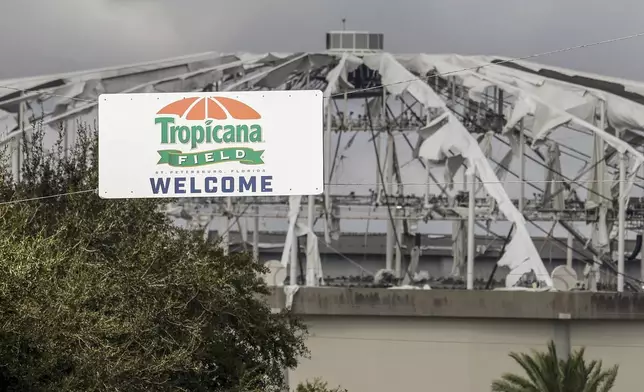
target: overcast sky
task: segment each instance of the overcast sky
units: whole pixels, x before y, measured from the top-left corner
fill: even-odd
[[[312,51],[324,49],[324,31],[341,28],[341,18],[347,18],[347,28],[384,33],[386,50],[398,53],[422,52],[435,53],[490,54],[518,56],[643,32],[644,1],[638,0],[1,0],[0,11],[0,78],[6,78],[117,65],[206,51]],[[644,81],[644,37],[628,41],[546,57],[535,61]]]

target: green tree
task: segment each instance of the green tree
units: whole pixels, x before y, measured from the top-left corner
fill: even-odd
[[[169,200],[102,200],[91,190],[97,187],[97,141],[95,131],[82,126],[74,147],[66,154],[60,140],[51,151],[43,146],[44,132],[36,131],[23,146],[26,153],[21,182],[15,185],[5,166],[0,177],[0,201],[15,201],[0,203],[0,391],[219,391],[254,390],[269,391],[283,386],[283,369],[296,367],[298,358],[307,354],[304,344],[306,327],[288,312],[274,313],[261,298],[269,292],[258,273],[265,271],[246,254],[224,255],[216,245],[203,239],[203,235],[178,228],[159,210]]]
[[[550,341],[547,352],[541,352],[533,351],[532,355],[521,353],[511,353],[510,357],[516,361],[526,373],[528,377],[522,377],[518,375],[509,373],[503,375],[501,379],[493,382],[492,387],[492,392],[608,392],[613,388],[618,372],[618,366],[614,366],[606,370],[602,370],[602,362],[594,360],[587,362],[584,357],[585,349],[583,348],[573,353],[565,360],[558,357],[554,342]]]
[[[294,392],[347,392],[347,390],[340,387],[339,386],[334,388],[329,387],[327,382],[325,382],[318,378],[317,378],[312,381],[313,382],[307,381],[299,384]]]

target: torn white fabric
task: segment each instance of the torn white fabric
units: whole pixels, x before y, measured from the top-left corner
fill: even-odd
[[[297,222],[301,203],[301,196],[289,196],[288,226],[281,259],[282,266],[287,267],[291,259],[291,250],[293,242],[298,237],[307,235],[306,266],[306,282],[307,286],[316,286],[319,284],[324,284],[321,260],[319,250],[319,242],[317,237],[313,231],[307,226]]]
[[[161,60],[150,61],[134,64],[114,66],[98,69],[69,72],[60,74],[48,75],[16,79],[2,80],[2,85],[13,87],[9,90],[0,88],[0,95],[16,92],[14,88],[25,89],[30,89],[37,85],[46,83],[53,80],[60,79],[67,80],[71,82],[79,82],[98,79],[120,78],[129,75],[140,74],[173,68],[180,69],[182,65],[193,64],[197,62],[212,61],[222,58],[219,52],[208,52],[202,53]]]
[[[289,199],[288,226],[285,240],[283,252],[282,253],[281,262],[284,267],[288,266],[290,259],[290,253],[292,244],[295,239],[295,228],[297,221],[299,213],[301,202],[301,196],[290,196]]]
[[[291,60],[285,62],[279,63],[268,72],[262,75],[262,77],[256,79],[254,83],[255,85],[272,89],[276,89],[284,84],[289,76],[295,72],[309,72],[312,68],[321,67],[329,64],[334,61],[334,57],[326,54],[319,54],[311,53],[298,56]]]
[[[623,131],[633,129],[637,129],[644,130],[644,106],[638,104],[634,102],[615,95],[605,93],[603,97],[606,103],[606,117],[609,124],[618,131]]]
[[[470,135],[454,118],[450,118],[450,122],[426,140],[420,150],[420,154],[425,158],[435,160],[448,153],[460,153],[468,160],[470,168],[475,168],[477,173],[487,192],[497,201],[499,209],[508,219],[516,224],[516,230],[504,253],[498,262],[499,266],[506,266],[511,269],[506,280],[506,287],[513,287],[525,272],[532,270],[538,278],[548,286],[552,286],[552,281],[539,255],[525,226],[526,222],[514,205],[496,176],[475,140]]]
[[[378,71],[382,78],[382,82],[390,93],[398,95],[408,92],[422,104],[431,108],[439,108],[445,111],[443,125],[423,142],[419,150],[419,155],[426,159],[437,161],[442,160],[449,156],[462,155],[468,162],[468,174],[478,174],[488,193],[497,201],[500,211],[506,216],[508,220],[515,223],[516,229],[505,253],[497,263],[501,266],[507,266],[511,270],[506,281],[506,286],[511,287],[521,278],[520,271],[531,270],[548,286],[552,286],[552,281],[539,255],[525,226],[526,222],[521,214],[515,207],[499,181],[477,142],[449,110],[444,102],[427,84],[416,78],[389,54],[365,56],[364,61],[367,66]]]
[[[495,171],[495,175],[499,178],[500,181],[504,181],[506,179],[508,172],[507,168],[510,168],[512,164],[515,155],[515,151],[511,149],[505,155],[501,160]]]
[[[570,122],[573,118],[573,116],[563,111],[556,111],[550,106],[537,102],[536,109],[533,114],[535,119],[532,127],[533,141],[533,149],[536,145],[536,143],[546,138],[549,133],[561,126]]]
[[[563,179],[560,173],[562,173],[560,158],[561,153],[558,144],[552,142],[548,142],[548,156],[545,171],[545,184],[543,196],[543,200],[547,203],[552,202],[552,208],[557,211],[562,211],[565,207],[564,202],[565,204],[563,185]]]
[[[631,173],[637,172],[644,161],[644,155],[628,143],[582,119],[571,114],[559,108],[545,102],[539,97],[531,93],[514,86],[484,75],[474,74],[476,76],[494,83],[500,88],[524,99],[528,99],[534,102],[536,109],[533,114],[539,122],[535,127],[534,133],[533,146],[547,137],[549,133],[561,125],[569,122],[576,124],[589,130],[596,134],[613,147],[620,153],[629,153],[632,157],[632,165],[629,171]],[[605,100],[610,94],[592,91],[598,99]],[[629,181],[626,185],[627,190],[632,188],[632,182],[637,176],[628,176]],[[627,193],[625,193],[622,197],[627,197]]]
[[[452,276],[462,276],[463,269],[465,265],[466,234],[467,230],[464,220],[457,220],[452,223],[452,259],[453,263],[451,272]]]
[[[505,57],[495,56],[479,56],[479,59],[484,62],[489,62],[493,60],[511,61],[516,64],[535,71],[538,71],[544,68],[570,76],[580,76],[601,81],[623,85],[626,92],[632,92],[637,94],[644,95],[644,83],[637,81],[630,80],[608,76],[595,74],[559,67],[548,65],[543,65],[523,60],[516,60]]]
[[[533,74],[501,65],[489,65],[490,60],[504,58],[492,57],[471,57],[452,55],[419,55],[407,61],[410,69],[426,72],[436,68],[440,73],[449,73],[457,76],[465,87],[470,88],[470,99],[480,100],[480,92],[488,86],[498,84],[489,79],[472,77],[475,74],[484,75],[496,81],[516,87],[521,91],[537,96],[543,101],[584,121],[593,122],[594,107],[598,104],[596,99],[599,95],[606,102],[606,118],[609,124],[618,131],[637,129],[644,130],[644,111],[642,105],[622,97],[602,91]],[[584,73],[557,67],[548,66],[547,68],[570,75],[584,75],[590,78],[607,81],[624,85],[626,90],[639,94],[644,94],[644,83]],[[530,102],[517,102],[505,129],[513,126],[526,115],[524,106]],[[524,62],[517,62],[534,70],[544,68],[540,65]],[[558,123],[559,121],[546,118],[541,121]],[[527,113],[534,114],[536,107]]]
[[[280,64],[265,71],[252,74],[242,78],[236,82],[229,85],[223,90],[228,91],[234,91],[247,83],[256,82],[263,79],[266,85],[272,85],[278,83],[277,85],[282,84],[288,74],[287,72],[286,75],[284,69],[295,70],[302,64],[302,60],[307,57],[307,53],[302,55],[296,56],[291,59],[281,63]]]
[[[532,113],[536,112],[537,106],[536,102],[532,100],[524,94],[519,94],[516,100],[512,109],[508,120],[503,129],[502,133],[505,134],[509,131],[513,129],[518,123],[528,115]]]
[[[382,79],[382,84],[386,86],[387,90],[391,93],[397,96],[407,92],[413,96],[417,100],[426,106],[436,108],[445,106],[443,100],[422,80],[416,77],[401,64],[389,53],[381,53],[383,54],[368,55],[363,58],[364,64],[370,68],[379,72]]]
[[[292,308],[293,300],[295,295],[299,290],[299,286],[295,285],[296,286],[284,286],[284,291],[286,299],[285,302],[285,309],[287,310],[291,310]]]
[[[343,89],[354,88],[348,80],[348,73],[353,71],[362,64],[362,59],[347,53],[343,53],[338,63],[334,68],[330,70],[326,76],[327,86],[324,92],[324,97],[328,98],[335,93]],[[331,101],[328,99],[324,99],[324,108]]]
[[[390,287],[387,289],[396,290],[431,290],[431,286],[428,284],[424,284],[422,287],[420,286],[407,285],[395,286]]]

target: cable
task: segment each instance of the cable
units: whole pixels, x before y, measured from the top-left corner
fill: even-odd
[[[589,257],[573,247],[569,247],[567,243],[564,244],[563,241],[556,237],[552,236],[552,230],[555,226],[551,229],[551,232],[547,232],[540,226],[523,214],[524,219],[544,233],[547,234],[547,238],[553,239],[554,241],[563,246],[563,249],[571,249],[571,251],[578,254],[582,256],[582,261],[586,262],[587,264],[594,265],[595,261],[590,258]],[[617,269],[615,265],[610,265],[610,268],[608,268],[611,272],[617,276],[621,275],[627,278],[626,284],[631,286],[635,289],[634,285],[631,283],[634,281],[639,284],[642,285],[643,282],[636,278],[624,273],[620,273]],[[499,163],[496,163],[500,166],[509,172],[510,170]],[[609,263],[602,262],[601,266],[609,266]],[[628,279],[632,280],[630,283]],[[557,223],[555,220],[555,224]]]
[[[470,70],[477,70],[494,65],[498,65],[536,58],[559,53],[626,40],[644,36],[644,32],[610,39],[554,50],[505,60],[499,62],[482,64],[474,67],[464,68],[442,73],[436,73],[430,76],[423,78],[418,77],[413,79],[365,88],[359,89],[351,92],[362,92],[379,89],[389,86],[407,83],[419,80],[426,81],[433,77],[435,78]],[[35,198],[3,202],[0,205],[14,204],[22,202],[32,201],[75,194],[90,192],[95,192],[95,188],[91,190],[81,191]],[[66,96],[44,91],[40,92],[50,95],[83,102],[94,103],[97,101],[74,97]],[[6,86],[0,86],[0,88],[8,89],[25,93],[39,94],[39,90],[29,90]],[[343,96],[345,93],[334,94],[329,97]],[[512,183],[512,181],[498,181],[499,184]],[[373,135],[373,126],[369,115],[370,123],[370,127]],[[388,210],[393,224],[393,217],[390,208]],[[446,182],[445,185],[456,184],[459,182]],[[566,184],[572,181],[557,181]],[[383,177],[381,168],[379,166],[380,176]],[[522,184],[531,181],[517,181]],[[397,235],[394,235],[399,246]],[[345,185],[362,185],[361,184],[346,184]],[[592,181],[585,181],[585,183],[592,183]],[[614,183],[616,181],[603,181]],[[384,178],[380,181],[384,184]],[[426,185],[426,183],[418,184],[419,185]],[[489,181],[483,183],[494,183]],[[344,184],[333,184],[336,185],[342,185]],[[558,175],[564,176],[559,173]]]
[[[631,280],[626,282],[627,285],[636,290],[639,288],[633,284],[633,281],[641,285],[642,283],[639,279],[635,278],[623,273],[619,273],[613,261],[611,259],[611,263],[605,262],[601,264],[607,266],[610,271],[617,276],[621,275]],[[533,225],[543,232],[546,233],[548,238],[551,238],[558,243],[563,244],[563,242],[559,239],[551,236],[552,233],[548,233],[542,228],[536,224],[530,219],[524,215],[524,218]],[[589,259],[587,256],[582,254],[583,258],[582,260],[590,264],[594,264],[594,260]],[[477,127],[480,125],[478,124],[466,115],[462,115],[463,118],[470,121]],[[506,167],[497,162],[494,162],[498,165],[507,171],[512,172]],[[528,156],[530,158],[535,162],[545,167],[545,165]],[[582,253],[578,251],[572,247],[570,248],[573,252],[581,254]],[[566,178],[562,173],[556,173],[564,178]],[[586,187],[582,187],[593,193],[592,190]],[[455,111],[451,111],[455,114],[460,114]],[[496,137],[500,141],[505,143],[506,142]],[[605,196],[602,196],[605,198],[612,201],[612,200]],[[565,248],[568,248],[567,244],[564,244]],[[531,184],[533,187],[538,188]],[[568,180],[574,182],[574,180]],[[538,190],[542,192],[544,190]],[[552,195],[553,198],[556,195]],[[513,172],[512,174],[516,176]],[[553,227],[554,230],[554,224]]]
[[[226,213],[232,216],[234,221],[229,224],[226,230],[217,236],[221,238],[226,235],[232,230],[235,225],[239,223],[239,219],[245,214],[247,210],[251,207],[252,203],[249,203],[239,214],[235,214],[228,211],[226,211]]]
[[[603,45],[636,38],[644,36],[644,32],[639,33],[578,45],[533,54],[525,56],[512,58],[496,62],[492,62],[484,63],[478,66],[463,68],[442,73],[437,73],[427,77],[416,77],[412,79],[381,85],[359,89],[351,91],[351,94],[355,93],[381,89],[384,87],[408,83],[420,80],[426,81],[432,78],[447,76],[465,71],[476,70],[492,66],[537,58],[551,55],[590,47]],[[0,89],[7,89],[22,93],[45,94],[56,97],[59,97],[83,102],[96,103],[96,99],[92,100],[52,93],[45,90],[37,90],[23,89],[4,85],[0,85]],[[344,96],[344,93],[337,93],[324,98],[330,98]]]
[[[566,151],[561,151],[562,154],[583,162],[587,164],[591,156],[584,153],[559,141],[548,138],[544,140],[549,140],[555,143],[560,147],[571,151],[582,156],[583,158],[578,157]],[[618,152],[614,150],[611,155],[605,154],[603,158],[599,160],[590,167],[585,169],[579,176],[587,173],[592,170],[601,163],[606,162],[606,167],[614,170],[618,170],[617,165],[612,165],[607,161]],[[565,128],[572,131],[581,133],[587,136],[593,136],[593,133],[574,128],[568,124],[565,124],[559,127]],[[478,128],[482,128],[469,116],[454,112],[454,114],[462,118],[465,118],[469,120]],[[456,97],[462,105],[466,106],[465,98],[463,97]],[[496,134],[495,138],[506,145],[511,147],[507,142],[501,139]],[[634,182],[633,186],[644,190],[644,186]],[[635,178],[639,180],[644,180],[644,177],[635,174]],[[483,94],[484,97],[495,99],[488,94]],[[439,91],[437,94],[441,94]],[[527,155],[527,157],[532,158]]]
[[[559,49],[543,52],[521,57],[517,57],[496,62],[485,63],[478,66],[459,69],[442,73],[436,73],[428,77],[422,78],[418,77],[413,79],[365,88],[355,90],[351,93],[368,91],[378,89],[389,86],[406,83],[418,80],[428,80],[433,77],[435,78],[470,70],[476,70],[492,66],[540,57],[584,48],[622,41],[644,36],[644,32],[634,34],[585,44],[583,44]],[[95,103],[98,101],[51,93],[46,90],[38,90],[22,89],[10,86],[0,85],[0,88],[12,90],[24,93],[38,94],[39,92],[47,95],[65,98],[90,103]],[[329,97],[344,96],[345,93],[334,94]],[[443,185],[457,184],[456,182],[448,183]],[[345,185],[362,185],[360,184],[344,184]],[[373,133],[373,127],[371,123],[370,125]],[[534,160],[536,163],[541,164],[539,161]],[[563,183],[569,183],[566,181],[560,181]],[[400,184],[403,185],[414,185],[412,184]],[[363,184],[366,185],[376,185],[374,184]],[[510,183],[506,181],[502,183]],[[557,174],[566,177],[559,173]],[[336,185],[344,185],[342,184],[335,184]]]
[[[48,95],[52,97],[56,97],[68,99],[81,102],[93,103],[97,103],[99,101],[96,99],[88,99],[80,98],[73,96],[69,96],[58,94],[53,93],[48,91],[49,89],[38,90],[26,89],[22,89],[4,85],[0,85],[0,89],[6,89],[11,90],[22,93],[30,93],[36,95],[42,95],[40,94]],[[0,103],[4,104],[6,102],[1,100]],[[62,85],[58,87],[63,87]]]
[[[583,257],[582,261],[586,262],[586,263],[591,265],[595,264],[594,260],[590,259],[589,257],[572,247],[568,247],[567,243],[563,244],[563,241],[557,238],[552,236],[552,232],[547,232],[540,226],[535,223],[524,214],[524,219],[536,227],[540,230],[547,235],[547,238],[551,238],[558,243],[564,246],[565,249],[571,249],[574,253],[578,253]],[[632,282],[633,281],[641,285],[643,282],[636,278],[630,276],[624,273],[619,273],[615,265],[609,265],[608,263],[602,262],[602,266],[610,266],[609,270],[617,276],[621,275],[627,278],[627,282],[624,282],[628,285],[632,287],[630,288],[636,289]],[[506,167],[498,162],[494,162],[508,172],[516,176],[508,167]],[[544,191],[531,184],[530,184],[541,192]],[[629,282],[628,279],[633,280]],[[556,195],[552,195],[553,198]],[[554,229],[554,224],[552,229]]]
[[[93,192],[97,192],[97,189],[89,189],[83,190],[38,197],[0,202],[0,206],[25,202],[42,200],[52,198]],[[517,181],[508,180],[504,181],[480,181],[481,184],[494,184],[517,183],[552,183],[549,181]],[[370,186],[383,183],[376,183],[356,182],[354,183],[332,183],[329,185],[340,186],[352,186],[359,185]],[[399,185],[424,186],[428,183],[403,182],[403,183],[396,182],[391,185]],[[453,182],[439,182],[435,185],[450,185],[469,184],[469,182],[461,182],[455,181]],[[614,181],[610,180],[606,180],[602,181],[586,181],[586,183],[612,182],[619,183],[618,179]],[[554,182],[568,183],[562,180],[563,181],[551,181]],[[625,182],[629,182],[626,179]]]
[[[434,74],[425,78],[418,77],[413,79],[388,84],[381,86],[376,86],[359,90],[356,92],[362,92],[372,90],[379,89],[385,86],[389,86],[407,83],[419,80],[425,81],[427,79],[451,75],[465,71],[476,70],[489,67],[494,65],[498,65],[536,58],[539,57],[566,52],[579,49],[627,40],[644,36],[644,32],[640,32],[635,34],[584,44],[534,54],[522,57],[511,58],[493,63],[492,62],[486,63],[476,66],[459,69],[441,73]]]
[[[613,200],[588,187],[578,183],[568,177],[562,173],[555,170],[544,163],[539,161],[527,154],[524,154],[524,156],[533,162],[542,167],[559,176],[566,181],[560,181],[565,184],[571,183],[575,184],[579,186],[587,191],[607,200],[608,202]],[[470,122],[478,129],[479,129],[483,132],[487,131],[469,116],[465,114],[458,113],[457,111],[451,110],[454,115]],[[499,136],[495,134],[495,139],[511,148],[513,147],[506,141],[500,138]],[[546,159],[539,153],[535,151],[539,157],[545,161]],[[464,99],[459,97],[461,104]],[[602,161],[598,161],[595,165],[596,166]],[[593,170],[591,168],[586,171]],[[552,199],[555,195],[551,195]],[[606,159],[606,156],[602,160]],[[551,183],[549,180],[547,183]]]
[[[567,184],[571,183],[584,188],[583,183],[589,184],[598,183],[614,183],[618,184],[621,180],[616,179],[614,180],[591,180],[583,181],[561,180],[554,180],[550,181],[542,180],[509,180],[487,181],[481,181],[482,184],[496,184],[531,183],[535,184],[542,183],[558,183]],[[339,186],[358,185],[374,185],[377,183],[365,182],[357,182],[355,183],[336,183],[324,184],[327,185]],[[464,182],[454,181],[452,182],[433,182],[430,184],[439,185],[456,185],[471,184],[466,181]],[[392,185],[427,185],[427,182],[396,182]],[[622,182],[628,183],[629,179]]]
[[[509,345],[508,341],[489,341],[475,340],[471,341],[422,339],[396,338],[370,337],[320,335],[313,333],[309,335],[308,339],[338,340],[347,341],[371,341],[384,342],[407,343],[425,343],[448,344],[459,344],[472,346],[475,345],[499,345],[505,347]],[[642,344],[627,345],[597,344],[593,342],[589,344],[584,344],[578,343],[579,345],[587,347],[625,348],[636,348],[640,349],[644,348]],[[609,311],[611,316],[615,316],[620,315],[628,317],[635,315],[643,315],[644,313],[635,311],[626,313]],[[539,346],[543,345],[543,341],[533,342],[523,342],[526,346]],[[470,322],[466,318],[462,318],[460,322],[466,325]],[[425,332],[428,329],[434,329],[435,327],[426,327]],[[383,317],[375,315],[371,317]],[[370,324],[370,329],[374,325]],[[360,317],[366,317],[361,314]],[[409,321],[405,320],[406,324]],[[387,350],[391,349],[388,346]]]
[[[27,202],[42,200],[59,197],[74,195],[93,192],[97,192],[97,189],[90,189],[88,190],[84,190],[64,193],[45,196],[39,197],[30,198],[0,202],[0,206],[16,204],[20,203]]]
[[[629,285],[633,285],[633,281],[634,282],[640,285],[644,285],[644,281],[625,273],[620,273],[617,269],[609,268],[608,270],[616,276],[622,276],[626,278],[625,284]],[[573,247],[569,248],[575,253],[579,254],[583,259],[581,260],[587,263],[587,264],[594,265],[595,261],[590,258],[589,257]],[[556,237],[549,237],[554,241],[560,244],[563,248],[568,249],[567,243],[565,243],[560,239]],[[532,221],[527,218],[527,221],[544,233],[548,233],[544,229]],[[601,262],[601,266],[607,266],[606,262]]]
[[[97,192],[97,189],[90,189],[79,191],[69,192],[46,196],[22,199],[4,202],[0,202],[0,206],[42,200],[59,197],[69,196],[93,192]],[[331,246],[327,245],[329,248],[342,257],[365,272],[373,275],[373,273],[365,269],[356,262],[347,257]],[[644,284],[644,281],[624,273],[620,273],[616,271],[610,271],[617,275],[621,275],[639,284]],[[595,262],[589,260],[588,256],[573,247],[572,250],[576,253],[583,257],[586,262]],[[549,237],[553,240],[567,248],[567,244],[564,244],[563,241],[555,237]],[[238,219],[250,208],[250,204],[245,207],[245,209],[234,218]],[[533,225],[545,233],[545,230],[530,220],[527,220]],[[489,233],[500,239],[504,239],[504,237],[492,232]],[[222,235],[227,234],[232,228],[234,225],[233,223]],[[399,245],[396,233],[394,231],[394,237]],[[394,219],[391,215],[389,219]]]
[[[346,260],[364,272],[372,276],[376,275],[371,271],[368,270],[363,267],[357,262],[345,255],[335,248],[329,244],[325,243],[324,247],[325,246],[330,249],[338,255]]]
[[[380,181],[384,186],[385,180],[380,161],[381,163],[378,147],[376,144],[376,137],[372,122],[367,98],[365,96],[365,100],[367,111],[367,116],[369,120],[369,126],[372,138],[371,138],[374,149],[377,165],[378,173],[380,177]],[[398,235],[397,224],[391,211],[391,207],[388,202],[387,206],[387,210],[389,217],[390,224],[399,254],[402,253],[402,247]],[[395,145],[392,139],[392,143],[387,147],[392,149],[391,153],[393,158],[395,155]],[[412,277],[409,270],[409,269],[406,269],[405,272],[411,280]],[[390,196],[387,192],[387,188],[383,188],[386,197]],[[388,130],[388,137],[394,138],[389,129]],[[390,165],[393,165],[393,162],[389,162]],[[402,260],[401,262],[401,269],[402,267]],[[385,117],[387,114],[385,111]]]

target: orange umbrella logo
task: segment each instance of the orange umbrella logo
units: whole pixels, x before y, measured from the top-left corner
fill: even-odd
[[[175,115],[188,120],[205,120],[209,119],[220,120],[232,119],[241,120],[254,120],[261,119],[261,115],[255,110],[241,101],[225,97],[212,97],[206,98],[193,97],[181,99],[167,105],[157,112],[158,115]]]

